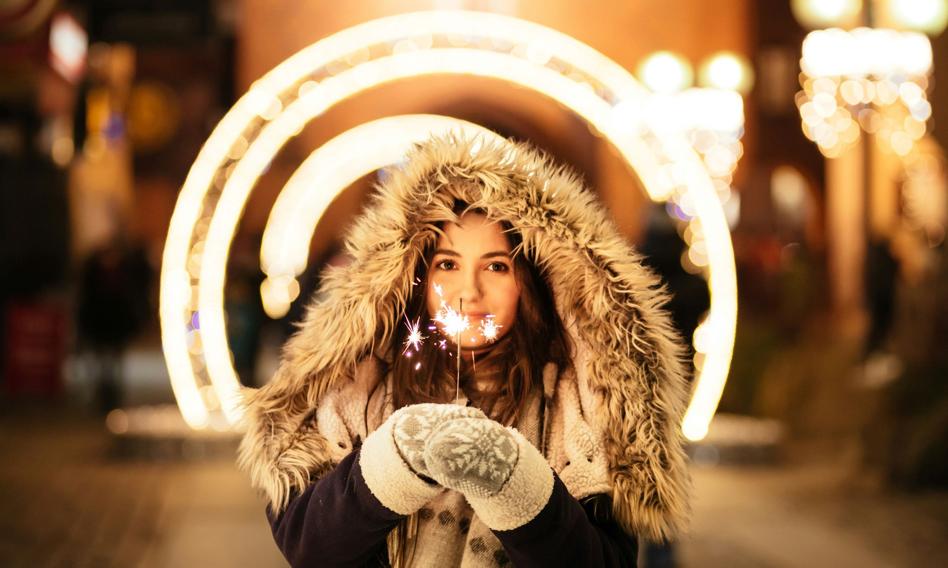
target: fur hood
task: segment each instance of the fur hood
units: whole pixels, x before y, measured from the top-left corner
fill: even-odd
[[[487,211],[489,217],[506,219],[522,234],[523,251],[545,275],[572,343],[595,356],[573,356],[576,378],[602,397],[603,444],[612,478],[614,516],[626,530],[652,539],[671,538],[682,528],[688,509],[689,484],[680,429],[687,393],[679,340],[661,306],[667,301],[656,276],[645,269],[592,193],[586,190],[577,176],[527,145],[447,136],[416,145],[403,166],[392,168],[346,236],[345,247],[353,261],[347,266],[326,271],[318,298],[310,304],[300,330],[286,343],[278,372],[264,388],[243,390],[245,436],[239,448],[239,466],[250,474],[253,485],[265,493],[273,509],[283,508],[291,495],[333,467],[326,439],[315,430],[316,405],[324,394],[352,379],[358,362],[387,346],[409,298],[414,270],[426,246],[438,239],[436,223],[456,219],[452,209],[455,198]]]

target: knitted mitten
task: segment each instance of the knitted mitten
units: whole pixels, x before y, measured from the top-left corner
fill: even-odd
[[[425,445],[431,433],[443,422],[458,418],[476,417],[486,419],[483,413],[477,409],[448,404],[419,404],[401,408],[393,413],[375,430],[367,436],[360,450],[360,467],[367,487],[383,506],[401,515],[412,514],[442,491],[443,487],[432,482],[427,477],[427,470],[423,456]]]
[[[478,497],[488,497],[499,492],[509,478],[518,460],[519,450],[515,439],[506,428],[493,420],[472,418],[462,418],[445,423],[428,440],[427,450],[424,455],[430,475],[445,487]]]
[[[442,486],[462,492],[480,520],[492,530],[512,530],[530,521],[540,512],[548,501],[553,489],[553,473],[544,456],[519,432],[486,418],[460,418],[444,422],[430,437],[425,447],[424,458],[429,475]]]
[[[424,457],[425,448],[430,436],[445,422],[463,418],[470,419],[486,419],[484,413],[476,408],[460,406],[453,404],[422,403],[404,407],[396,411],[390,418],[393,422],[393,435],[396,447],[400,455],[416,474],[425,477],[430,477]]]

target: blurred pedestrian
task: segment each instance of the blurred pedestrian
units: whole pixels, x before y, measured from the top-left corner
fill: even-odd
[[[150,317],[152,310],[149,291],[153,272],[142,247],[129,245],[123,238],[114,238],[108,243],[92,252],[84,262],[81,270],[78,303],[78,349],[92,356],[94,372],[94,391],[95,405],[104,413],[121,405],[123,392],[122,360],[127,346],[142,329]]]
[[[883,348],[893,325],[897,281],[899,270],[899,264],[892,252],[889,239],[875,236],[870,242],[867,248],[865,264],[865,281],[866,301],[869,318],[869,327],[864,346],[864,357],[868,358],[873,353]]]

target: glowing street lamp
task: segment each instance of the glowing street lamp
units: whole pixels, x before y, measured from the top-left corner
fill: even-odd
[[[791,0],[791,6],[792,12],[798,21],[807,28],[814,29],[826,28],[836,26],[851,26],[857,24],[863,9],[863,0]]]
[[[886,3],[886,9],[891,20],[901,28],[925,33],[932,36],[937,36],[945,29],[948,22],[948,3],[944,0],[894,0]]]
[[[699,82],[703,85],[719,89],[734,91],[746,96],[749,92],[754,82],[754,73],[746,58],[732,52],[722,51],[711,56],[702,64],[699,70]]]
[[[660,51],[650,55],[639,65],[638,76],[648,88],[657,93],[672,93],[684,90],[692,85],[693,79],[693,72],[691,66],[683,57],[668,51]]]
[[[802,45],[801,90],[796,97],[803,132],[827,158],[826,214],[829,239],[828,261],[836,307],[841,311],[839,321],[846,321],[862,310],[863,283],[859,275],[863,273],[865,243],[869,235],[888,234],[896,216],[897,189],[892,179],[894,168],[902,167],[906,177],[914,170],[906,166],[920,146],[926,146],[928,123],[932,110],[926,94],[932,68],[931,41],[923,32],[935,35],[944,30],[948,0],[794,0],[794,14],[804,26],[818,28],[808,34]],[[875,143],[897,159],[893,160],[874,154]],[[874,28],[876,21],[901,29]],[[859,142],[862,151],[849,152]],[[872,175],[877,167],[883,175]],[[811,17],[819,12],[826,18]]]

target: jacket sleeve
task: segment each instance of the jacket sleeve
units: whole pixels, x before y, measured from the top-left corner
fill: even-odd
[[[493,531],[504,547],[513,565],[520,567],[537,566],[577,566],[636,567],[638,546],[636,537],[623,531],[611,516],[611,506],[606,496],[595,496],[582,504],[573,497],[559,478],[555,476],[552,494],[540,513],[527,523],[514,529],[505,531]]]
[[[392,417],[367,436],[361,447],[345,456],[333,470],[295,496],[281,513],[275,514],[268,508],[267,513],[277,545],[292,565],[359,566],[384,553],[386,536],[402,518],[413,513],[443,491],[442,487],[421,479],[400,456],[392,434],[393,422]]]
[[[360,450],[356,450],[343,459],[333,470],[292,498],[284,510],[275,515],[268,505],[266,512],[276,544],[291,566],[365,566],[376,558],[383,558],[386,553],[385,538],[403,516],[388,509],[369,490],[362,473],[359,458]]]

